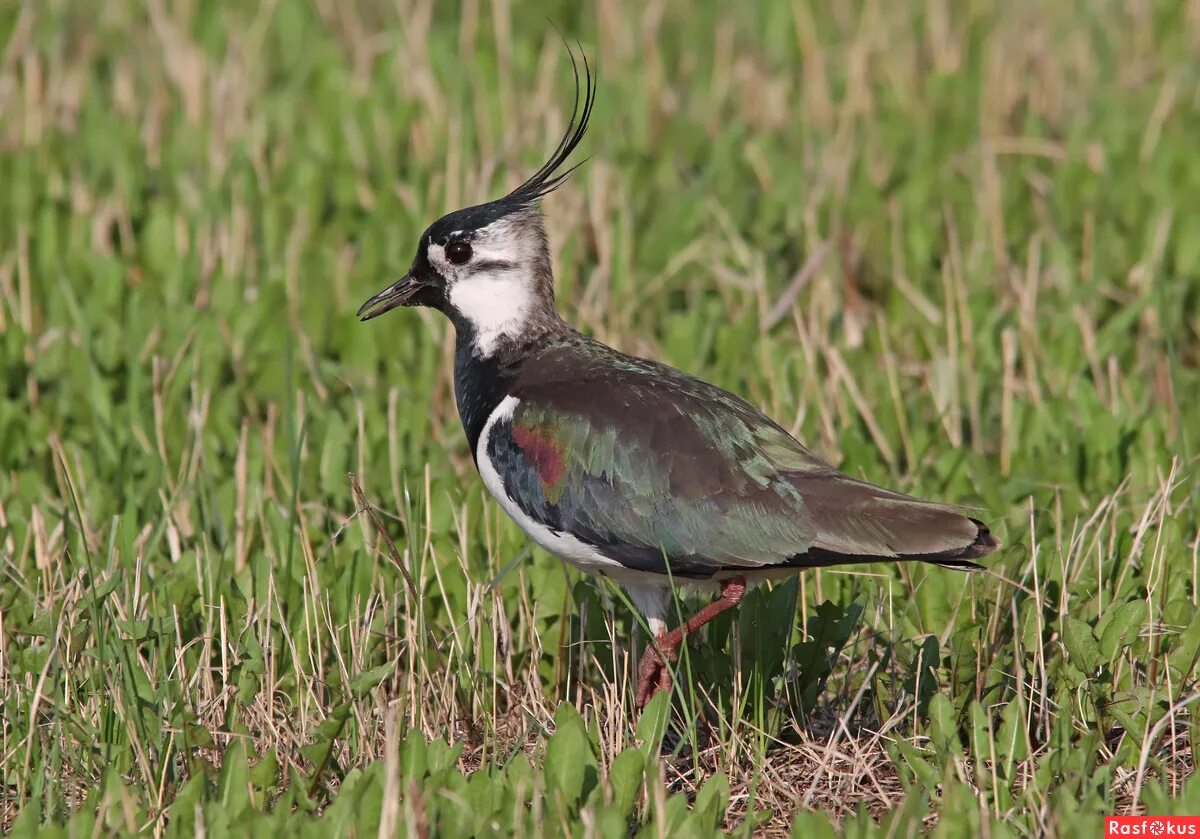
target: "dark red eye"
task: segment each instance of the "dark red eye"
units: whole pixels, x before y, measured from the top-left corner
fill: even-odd
[[[459,265],[463,265],[471,259],[472,255],[472,249],[470,243],[459,241],[455,241],[446,245],[445,250],[446,257],[452,264]]]

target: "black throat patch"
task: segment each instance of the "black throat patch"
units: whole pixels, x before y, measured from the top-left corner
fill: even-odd
[[[530,317],[520,336],[499,338],[492,353],[485,357],[479,355],[476,347],[477,335],[473,323],[449,308],[445,311],[454,325],[456,333],[454,376],[455,395],[461,421],[468,440],[473,460],[477,461],[478,440],[489,417],[504,398],[511,393],[523,364],[557,342],[579,337],[577,333],[564,323],[550,304]]]
[[[477,444],[485,424],[495,409],[508,394],[515,376],[515,363],[511,356],[498,352],[488,357],[481,357],[475,353],[475,334],[469,324],[456,324],[456,346],[454,372],[454,383],[456,402],[473,460],[477,460]]]

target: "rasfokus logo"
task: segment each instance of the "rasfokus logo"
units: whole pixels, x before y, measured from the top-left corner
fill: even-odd
[[[1110,816],[1105,818],[1105,837],[1159,837],[1200,837],[1200,816]]]

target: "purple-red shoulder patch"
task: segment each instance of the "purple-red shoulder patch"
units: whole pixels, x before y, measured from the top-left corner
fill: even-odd
[[[514,424],[513,437],[517,445],[532,462],[545,489],[554,488],[565,475],[566,468],[562,454],[552,437],[536,429]]]

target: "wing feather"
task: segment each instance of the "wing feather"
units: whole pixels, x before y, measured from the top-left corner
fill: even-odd
[[[492,428],[488,450],[511,498],[538,523],[569,533],[629,567],[682,576],[709,576],[718,571],[778,565],[803,566],[904,558],[954,563],[956,557],[981,556],[997,544],[980,524],[952,506],[923,501],[848,477],[814,455],[775,423],[740,398],[663,365],[622,355],[597,343],[577,343],[553,349],[525,364],[512,391],[519,401],[510,419]]]

